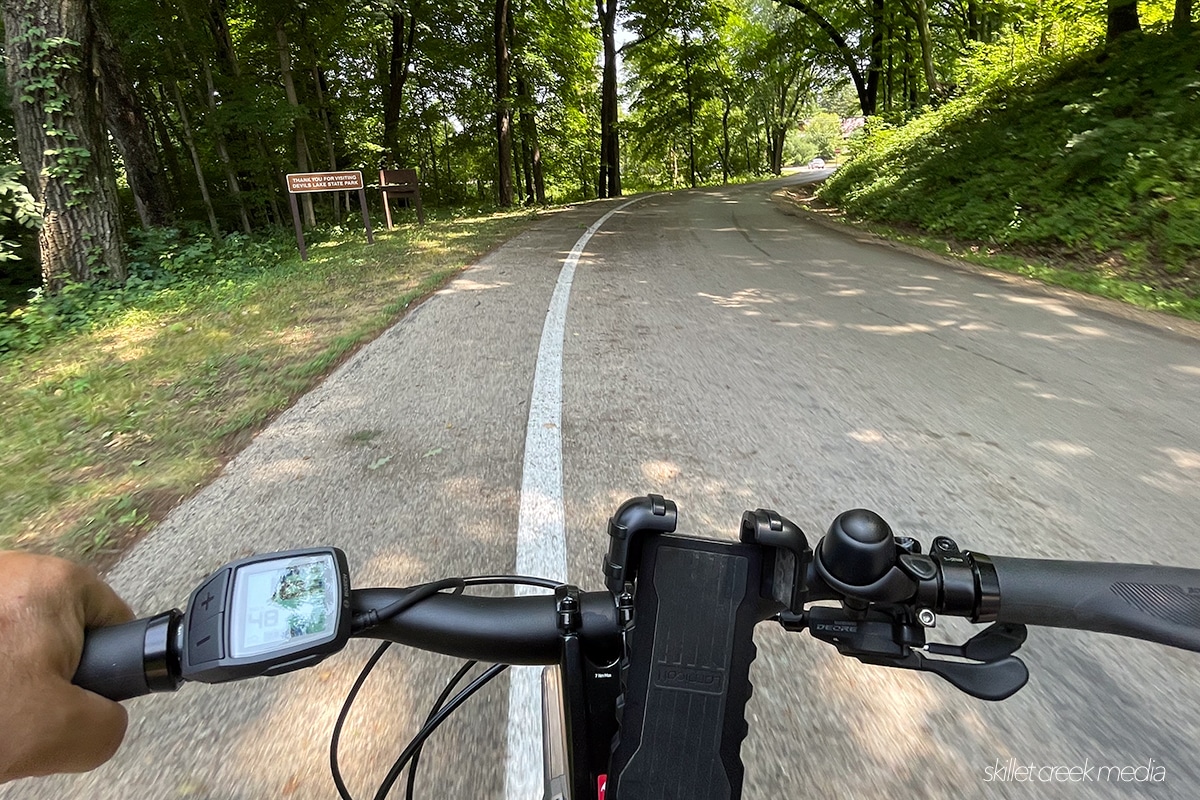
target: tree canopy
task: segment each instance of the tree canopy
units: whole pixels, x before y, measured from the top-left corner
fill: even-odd
[[[685,186],[781,172],[792,140],[821,112],[902,120],[996,74],[989,64],[1055,57],[1156,26],[1191,29],[1192,0],[1111,0],[1093,4],[904,0],[501,0],[488,4],[458,0],[366,0],[358,4],[286,3],[279,0],[60,0],[3,0],[8,96],[0,111],[0,267],[11,273],[40,263],[42,282],[52,290],[72,280],[123,279],[122,244],[130,227],[194,227],[218,235],[272,230],[289,223],[284,173],[361,168],[370,182],[379,167],[417,167],[428,206],[537,204],[618,195],[628,188]],[[338,195],[304,196],[306,223],[337,224],[348,211]]]

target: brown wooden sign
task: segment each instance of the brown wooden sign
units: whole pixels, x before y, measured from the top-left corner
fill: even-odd
[[[297,193],[306,193],[340,191],[357,191],[368,243],[373,244],[373,234],[365,197],[362,171],[331,171],[327,172],[286,174],[286,182],[298,246],[302,261],[307,259],[307,251],[299,209],[296,197]]]
[[[288,190],[291,194],[313,192],[344,191],[364,189],[362,171],[341,171],[336,172],[298,173],[286,175]]]

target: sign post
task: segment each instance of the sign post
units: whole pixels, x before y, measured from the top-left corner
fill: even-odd
[[[286,179],[290,203],[301,259],[306,261],[306,247],[296,195],[304,193],[357,190],[368,243],[373,244],[373,233],[365,197],[362,171],[339,171],[335,172],[301,173],[287,174]]]

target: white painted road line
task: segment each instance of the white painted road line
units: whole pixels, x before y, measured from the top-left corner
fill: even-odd
[[[544,577],[566,582],[567,578],[563,492],[561,428],[562,394],[562,361],[566,314],[576,265],[590,238],[615,214],[640,199],[631,199],[606,213],[582,234],[563,264],[546,317],[538,353],[527,427],[517,539],[516,574]],[[510,686],[505,799],[510,800],[542,800],[542,759],[540,685],[541,667],[515,667],[510,669]],[[517,587],[517,595],[535,593],[532,587]]]

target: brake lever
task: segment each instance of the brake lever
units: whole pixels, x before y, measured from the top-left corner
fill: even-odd
[[[922,656],[919,652],[910,650],[907,656],[900,658],[875,657],[868,654],[854,656],[863,663],[928,672],[938,675],[965,693],[983,700],[997,701],[1007,699],[1025,686],[1029,678],[1028,668],[1021,660],[1013,656],[1007,656],[991,662],[956,662]]]

